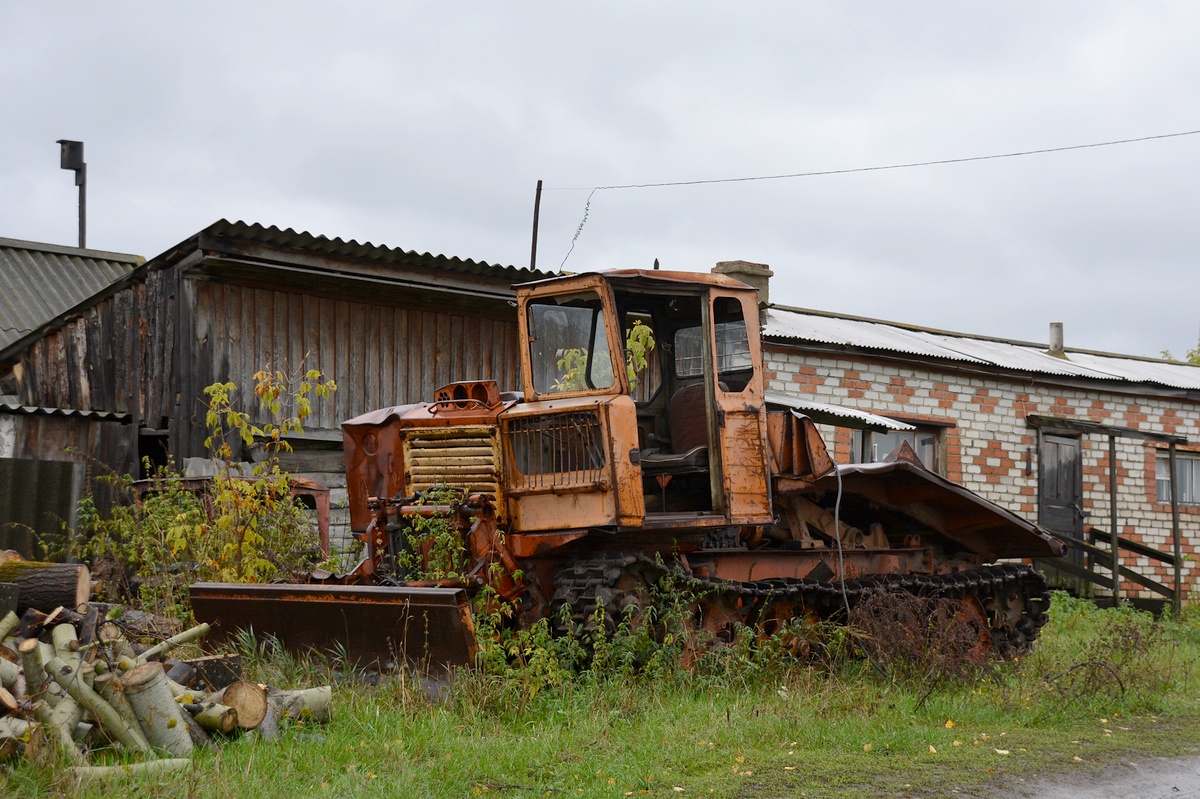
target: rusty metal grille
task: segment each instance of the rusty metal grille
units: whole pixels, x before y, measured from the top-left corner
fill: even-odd
[[[405,436],[404,441],[407,493],[411,494],[438,485],[446,485],[463,488],[470,492],[499,493],[496,427],[474,427],[454,427],[428,431],[414,431]]]
[[[607,462],[599,416],[593,411],[550,414],[507,420],[505,440],[510,452],[513,489],[526,491],[551,490],[572,487],[595,487],[602,483]]]

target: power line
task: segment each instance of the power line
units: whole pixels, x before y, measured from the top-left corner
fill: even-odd
[[[623,184],[589,187],[553,187],[545,190],[556,191],[568,191],[628,189],[732,183],[835,175],[922,167],[1021,157],[1166,139],[1200,134],[1200,130],[1187,131],[1092,143],[978,156],[863,167],[744,177],[690,180],[650,183]]]
[[[544,191],[589,191],[584,213],[572,239],[571,246],[560,264],[561,270],[574,249],[587,222],[593,196],[597,191],[608,190],[653,188],[721,184],[827,176],[882,171],[1003,159],[1136,143],[1189,136],[1200,134],[1200,129],[1180,132],[1065,146],[987,155],[863,167],[743,177],[657,182],[584,187],[549,187]]]

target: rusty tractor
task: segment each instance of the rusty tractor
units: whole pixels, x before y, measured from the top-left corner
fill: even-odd
[[[925,468],[904,443],[886,462],[835,466],[811,417],[788,404],[802,404],[765,391],[757,292],[727,275],[626,270],[555,278],[516,286],[523,390],[506,393],[492,380],[463,381],[442,387],[431,401],[376,410],[343,423],[352,528],[365,543],[365,557],[351,575],[319,575],[306,585],[240,586],[198,583],[191,592],[196,615],[226,628],[250,625],[296,647],[326,647],[332,640],[364,659],[414,661],[434,669],[470,662],[476,650],[470,598],[482,593],[515,609],[511,623],[526,627],[547,616],[556,625],[586,625],[601,604],[610,620],[649,600],[651,586],[668,570],[697,586],[695,628],[714,642],[726,640],[744,625],[770,632],[795,619],[832,617],[848,611],[867,591],[885,588],[955,599],[985,648],[1002,657],[1026,651],[1045,621],[1049,598],[1042,575],[1017,560],[1061,555],[1062,544],[1017,515]],[[431,547],[415,535],[430,518],[448,519],[458,541],[459,560],[430,569]]]

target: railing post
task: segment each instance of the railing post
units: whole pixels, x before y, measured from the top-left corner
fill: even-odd
[[[1172,516],[1174,567],[1174,589],[1173,610],[1177,619],[1180,615],[1182,599],[1182,552],[1178,501],[1176,485],[1176,449],[1175,442],[1171,441],[1168,446],[1169,466],[1169,480]]]
[[[1108,437],[1109,463],[1109,489],[1111,545],[1111,553],[1112,557],[1111,568],[1113,583],[1113,606],[1117,607],[1120,603],[1120,564],[1119,535],[1117,523],[1117,494],[1116,481],[1117,471],[1115,435],[1111,434]]]

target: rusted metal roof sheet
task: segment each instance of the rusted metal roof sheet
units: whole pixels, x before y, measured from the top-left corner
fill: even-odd
[[[982,553],[989,559],[1062,556],[1065,545],[1042,528],[978,494],[914,463],[903,461],[863,464],[839,465],[836,473],[821,478],[814,486],[832,493],[841,489],[847,505],[853,505],[857,496],[876,512],[887,509],[903,513],[966,545],[969,550]]]
[[[364,259],[389,264],[411,267],[423,267],[464,274],[505,279],[513,282],[534,280],[552,276],[556,273],[526,268],[494,264],[476,260],[405,250],[399,248],[338,238],[253,223],[233,222],[222,219],[200,232],[195,238],[202,246],[221,241],[239,241],[272,246],[277,248],[304,251],[327,256]],[[185,241],[177,250],[189,244]]]
[[[1098,352],[1067,349],[1065,359],[1047,354],[1048,345],[926,329],[909,325],[774,305],[764,315],[764,338],[785,341],[805,341],[860,350],[871,350],[939,359],[1018,372],[1161,386],[1174,389],[1200,390],[1200,367],[1175,362]]]
[[[129,274],[143,260],[139,256],[0,238],[0,351],[36,329],[75,307]]]

